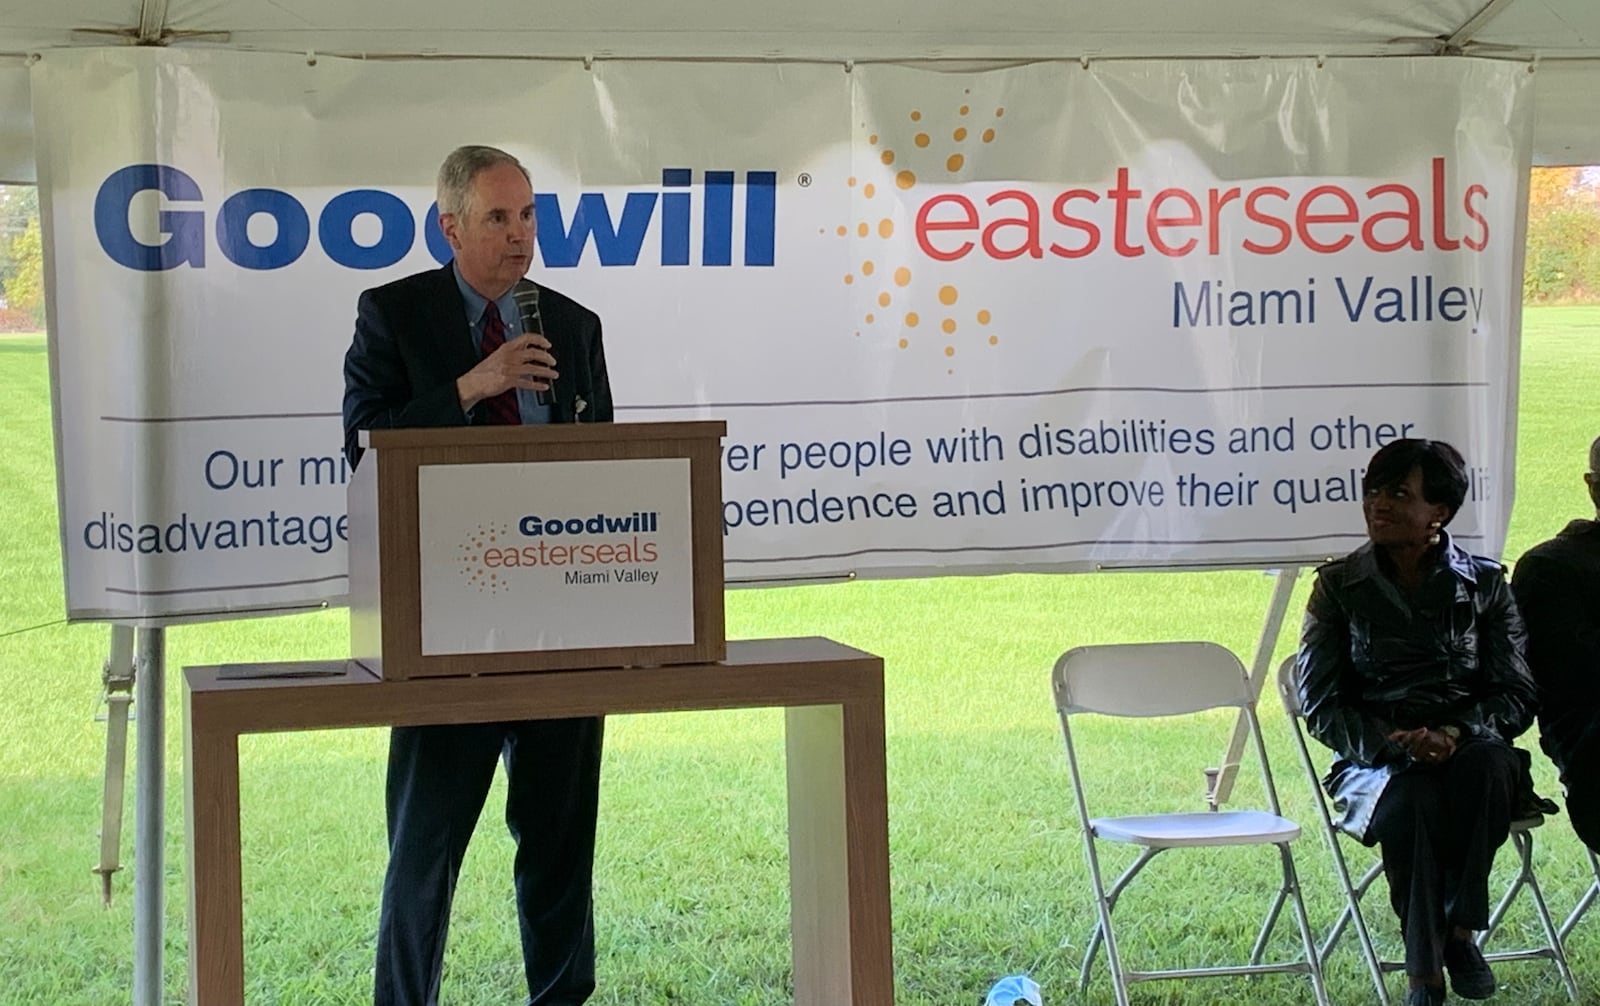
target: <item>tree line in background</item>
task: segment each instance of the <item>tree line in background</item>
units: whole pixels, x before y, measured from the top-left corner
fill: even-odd
[[[1524,301],[1530,303],[1600,303],[1600,169],[1568,167],[1564,168],[1535,168],[1530,175],[1528,227],[1523,283]]]
[[[42,239],[39,220],[37,190],[30,186],[0,186],[0,331],[39,331],[44,329],[44,293]]]
[[[1524,300],[1530,303],[1600,303],[1600,171],[1591,167],[1534,168],[1530,180],[1527,242],[1523,284]],[[45,322],[42,239],[39,220],[37,189],[27,186],[0,186],[0,331],[42,331]]]

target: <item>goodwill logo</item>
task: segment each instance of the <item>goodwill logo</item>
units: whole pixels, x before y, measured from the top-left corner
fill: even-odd
[[[419,224],[416,212],[399,195],[379,189],[356,189],[336,194],[318,209],[315,230],[307,203],[288,191],[267,187],[245,188],[227,195],[212,212],[207,195],[192,174],[170,164],[133,164],[111,172],[96,193],[93,215],[96,238],[107,256],[127,269],[164,271],[183,265],[205,269],[211,244],[232,264],[250,270],[279,270],[300,261],[314,242],[326,257],[346,269],[381,270],[401,262],[415,246]],[[645,253],[646,234],[659,219],[659,264],[689,267],[697,201],[701,267],[727,267],[735,265],[735,209],[742,191],[740,261],[749,268],[775,265],[776,171],[745,170],[741,187],[735,170],[710,170],[670,167],[661,170],[661,186],[622,192],[620,206],[605,192],[583,192],[564,207],[561,193],[535,192],[538,252],[546,268],[572,268],[581,264],[591,244],[601,267],[635,266]],[[427,251],[442,265],[453,255],[439,228],[437,203],[421,214],[420,225]],[[215,215],[208,241],[208,211]]]
[[[635,511],[624,514],[600,512],[588,515],[525,516],[517,523],[515,535],[508,524],[479,523],[458,546],[457,566],[467,586],[481,593],[499,594],[518,588],[518,577],[527,571],[543,569],[561,572],[561,586],[655,585],[659,577],[659,511]]]
[[[1263,178],[1241,184],[1205,182],[1123,163],[1106,178],[1080,184],[1045,185],[994,180],[973,169],[981,154],[1004,147],[1005,106],[975,106],[970,89],[944,107],[901,109],[890,122],[860,122],[855,147],[871,152],[847,180],[854,216],[832,232],[862,254],[842,279],[847,287],[868,288],[855,334],[893,339],[901,350],[942,355],[952,375],[959,363],[1000,345],[1006,326],[985,303],[975,303],[954,272],[962,262],[1071,261],[1097,255],[1155,262],[1186,259],[1219,261],[1216,277],[1173,281],[1168,277],[1145,303],[1160,307],[1174,329],[1318,324],[1328,316],[1341,323],[1477,323],[1484,311],[1482,289],[1456,285],[1444,275],[1337,274],[1285,287],[1237,288],[1228,261],[1290,257],[1311,267],[1343,251],[1380,255],[1415,253],[1477,255],[1489,248],[1498,206],[1487,184],[1465,177],[1444,155],[1420,159],[1414,177],[1370,179]]]

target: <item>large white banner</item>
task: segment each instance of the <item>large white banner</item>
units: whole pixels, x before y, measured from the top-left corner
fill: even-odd
[[[436,164],[458,143],[489,142],[515,152],[533,172],[540,231],[534,277],[600,312],[620,420],[725,418],[724,517],[729,580],[1317,561],[1360,543],[1359,473],[1376,447],[1402,435],[1451,440],[1472,463],[1472,494],[1451,528],[1468,548],[1498,554],[1511,502],[1521,230],[1530,115],[1527,69],[1502,62],[1442,59],[1053,63],[967,74],[888,66],[477,62],[365,63],[258,55],[124,51],[47,54],[31,71],[52,276],[62,527],[72,617],[154,618],[277,609],[341,598],[345,588],[340,368],[360,290],[447,260],[431,207]]]

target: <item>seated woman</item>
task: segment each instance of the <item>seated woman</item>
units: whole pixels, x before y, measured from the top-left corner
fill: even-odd
[[[1341,816],[1340,828],[1368,845],[1380,844],[1393,908],[1402,926],[1409,983],[1406,1006],[1431,1006],[1444,1002],[1443,970],[1458,995],[1479,1000],[1494,993],[1495,979],[1472,937],[1489,922],[1488,878],[1495,851],[1506,841],[1526,773],[1510,742],[1528,727],[1535,711],[1535,688],[1524,661],[1524,631],[1501,565],[1464,552],[1443,531],[1465,499],[1468,480],[1462,455],[1443,442],[1406,439],[1390,443],[1373,455],[1363,479],[1363,507],[1369,543],[1320,569],[1307,608],[1298,658],[1302,700],[1310,733],[1339,755],[1324,783]]]

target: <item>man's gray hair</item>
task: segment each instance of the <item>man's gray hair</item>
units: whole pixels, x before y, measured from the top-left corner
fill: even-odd
[[[517,168],[532,185],[529,173],[513,155],[494,147],[481,145],[466,145],[457,148],[448,155],[441,166],[437,177],[436,196],[439,215],[464,215],[469,209],[472,182],[480,172],[501,164],[509,164]]]

